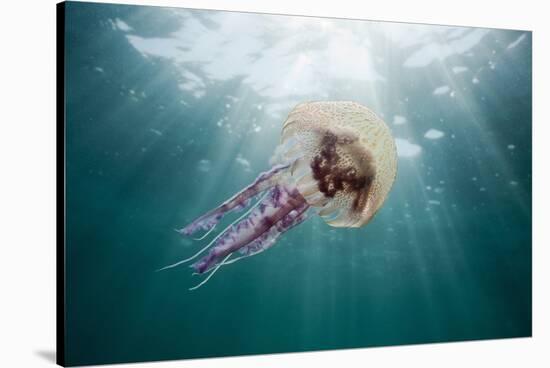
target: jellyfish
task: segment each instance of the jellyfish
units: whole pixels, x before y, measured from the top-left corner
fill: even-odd
[[[196,274],[210,273],[201,283],[191,289],[195,289],[206,283],[220,267],[260,253],[272,247],[281,235],[314,215],[319,215],[329,226],[350,228],[364,226],[370,221],[383,204],[395,180],[397,169],[397,159],[395,142],[387,125],[373,112],[360,104],[348,101],[302,103],[295,107],[289,114],[282,128],[280,143],[276,151],[276,161],[273,167],[259,175],[252,183],[220,205],[199,217],[186,226],[176,231],[185,237],[202,231],[206,233],[197,240],[201,240],[211,233],[224,215],[250,207],[246,212],[222,231],[203,248],[193,256],[163,268],[167,269],[189,262],[206,253],[191,265]],[[256,198],[256,204],[248,206]]]

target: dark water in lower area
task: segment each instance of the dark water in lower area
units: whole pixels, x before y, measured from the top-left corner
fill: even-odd
[[[531,32],[292,17],[147,7],[68,3],[66,10],[66,226],[67,363],[73,365],[188,358],[531,336]],[[181,237],[175,231],[253,181],[257,174],[268,169],[286,115],[297,103],[312,100],[355,100],[377,112],[389,124],[398,145],[399,165],[396,182],[381,210],[365,228],[331,228],[316,216],[283,235],[273,249],[222,268],[200,290],[188,291],[203,279],[184,266],[160,272],[154,271],[193,254],[207,243]],[[228,225],[237,215],[223,220]]]

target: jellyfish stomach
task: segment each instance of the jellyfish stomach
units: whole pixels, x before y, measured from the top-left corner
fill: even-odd
[[[201,229],[207,231],[212,229],[220,220],[226,214],[235,210],[241,209],[247,206],[249,200],[258,194],[263,192],[274,186],[277,182],[279,177],[290,165],[275,165],[269,170],[260,174],[254,182],[217,207],[196,219],[188,225],[176,231],[183,235],[190,235]]]
[[[253,255],[261,252],[272,246],[279,235],[307,219],[306,211],[310,207],[305,200],[295,188],[282,184],[277,184],[270,191],[265,199],[251,212],[249,216],[227,231],[219,238],[214,246],[207,255],[191,266],[200,274],[222,263],[230,255],[238,251],[245,256]]]

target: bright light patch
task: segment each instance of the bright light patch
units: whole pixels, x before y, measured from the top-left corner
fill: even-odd
[[[507,49],[511,49],[514,48],[525,39],[526,35],[525,33],[523,34],[517,38],[514,42],[510,43],[507,47]]]
[[[435,89],[433,92],[434,95],[443,95],[449,93],[450,89],[450,87],[446,85],[442,86],[441,86]]]
[[[118,29],[122,31],[127,32],[133,30],[133,28],[119,18],[116,18],[115,20],[115,24]]]
[[[442,61],[448,57],[453,55],[466,53],[468,51],[480,42],[483,37],[490,31],[486,29],[474,29],[464,35],[451,41],[445,39],[441,40],[441,36],[437,34],[431,34],[426,44],[407,58],[403,66],[412,68],[429,66],[433,62],[437,60]]]
[[[425,134],[424,136],[425,138],[433,140],[442,138],[445,134],[441,131],[434,129],[429,129]]]
[[[456,66],[452,68],[453,73],[456,74],[462,73],[468,70],[468,67],[462,66]]]
[[[422,150],[421,146],[418,145],[410,142],[406,139],[396,138],[395,141],[397,149],[397,153],[399,157],[407,158],[411,158],[416,156],[420,154]]]

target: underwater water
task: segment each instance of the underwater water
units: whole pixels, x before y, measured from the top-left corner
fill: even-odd
[[[407,24],[68,2],[66,6],[66,324],[66,363],[74,365],[283,352],[531,336],[531,133],[531,32]],[[385,204],[369,224],[360,228],[332,228],[315,216],[284,234],[272,249],[222,268],[200,290],[187,290],[204,279],[185,265],[156,273],[159,268],[188,257],[207,243],[180,236],[174,231],[224,201],[270,167],[286,115],[297,103],[318,100],[354,100],[374,110],[390,126],[398,148],[398,174]],[[240,215],[224,217],[220,230]]]

